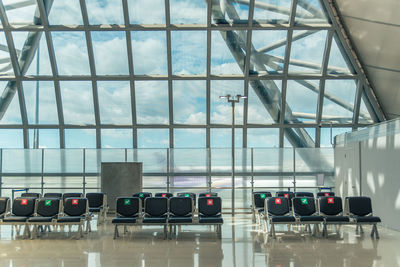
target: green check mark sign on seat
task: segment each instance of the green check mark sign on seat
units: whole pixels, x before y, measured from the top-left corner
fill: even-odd
[[[302,204],[307,205],[308,203],[308,202],[307,198],[302,198],[301,201]]]
[[[50,200],[45,200],[45,206],[51,206],[52,201]]]

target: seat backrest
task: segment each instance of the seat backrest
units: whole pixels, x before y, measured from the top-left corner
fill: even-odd
[[[166,215],[168,211],[168,199],[163,197],[149,197],[145,199],[145,206],[144,213],[148,215],[154,217],[158,217]]]
[[[253,194],[254,204],[255,208],[264,208],[265,199],[271,197],[273,197],[272,196],[271,192],[254,192]]]
[[[212,192],[203,192],[205,193],[200,193],[199,195],[199,199],[201,197],[217,197],[218,195],[218,193]]]
[[[35,204],[36,198],[32,198],[20,197],[14,199],[12,209],[12,214],[16,216],[22,216],[27,217],[32,216],[35,210]]]
[[[150,192],[139,192],[135,193],[131,196],[134,197],[140,197],[138,198],[142,199],[142,203],[144,203],[144,200],[149,197],[152,197],[152,193]]]
[[[188,216],[192,214],[193,210],[193,203],[192,205],[193,200],[192,198],[182,196],[184,197],[171,197],[169,200],[169,210],[172,215],[177,216]]]
[[[343,212],[342,200],[341,197],[331,197],[327,196],[329,197],[321,197],[318,199],[319,203],[319,210],[321,214],[333,216],[338,215]]]
[[[289,202],[289,207],[293,206],[292,205],[292,201],[291,201],[294,196],[294,193],[290,191],[277,191],[276,194],[277,197],[284,197],[288,198]]]
[[[91,193],[86,193],[86,198],[88,199],[89,203],[89,208],[98,208],[103,206],[104,202],[104,200],[105,194],[101,192],[89,192]]]
[[[295,197],[314,197],[314,194],[311,192],[296,192],[295,195]]]
[[[173,194],[171,193],[165,192],[167,193],[157,193],[156,192],[155,197],[165,197],[169,199],[169,198],[173,197]]]
[[[7,197],[0,197],[0,215],[2,215],[8,212],[9,207],[9,203],[10,199]]]
[[[81,193],[64,193],[62,197],[63,199],[64,202],[66,198],[83,198],[83,194]]]
[[[316,213],[315,203],[315,199],[312,197],[295,197],[292,199],[293,205],[293,210],[295,215],[300,216],[308,216],[312,215]]]
[[[333,192],[317,192],[317,197],[324,197],[324,196],[326,197],[331,196],[335,196],[335,193]]]
[[[211,196],[213,197],[199,197],[198,200],[198,208],[199,214],[203,215],[204,216],[212,216],[219,215],[221,212],[222,206],[222,202],[220,197],[216,197]]]
[[[193,199],[196,199],[196,195],[195,193],[187,192],[181,192],[176,194],[178,195],[176,196],[181,197],[189,197]]]
[[[71,197],[73,198],[66,198],[64,201],[63,209],[63,213],[68,216],[82,216],[88,212],[88,202],[87,198],[75,198]]]
[[[289,199],[285,197],[271,197],[266,200],[266,204],[267,212],[269,215],[278,216],[282,216],[288,214],[290,210],[289,201]]]
[[[41,194],[40,193],[28,192],[27,193],[23,193],[22,192],[21,197],[25,197],[26,199],[26,197],[35,198],[40,198],[41,196]]]
[[[46,198],[62,198],[62,195],[64,194],[60,193],[45,193],[44,196]]]
[[[348,204],[348,210],[351,216],[352,215],[361,216],[365,216],[371,214],[372,214],[372,208],[371,199],[368,197],[362,196],[358,196],[360,197],[347,197],[346,200]]]
[[[141,210],[142,209],[141,204],[142,203],[140,198],[138,197],[118,197],[117,199],[116,208],[117,214],[118,214],[124,217],[128,217],[137,216]]]
[[[38,216],[48,217],[52,217],[57,215],[60,211],[60,205],[61,203],[60,198],[42,198],[37,200],[37,205],[36,212]]]

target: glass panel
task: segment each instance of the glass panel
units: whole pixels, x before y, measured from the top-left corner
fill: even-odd
[[[96,130],[94,129],[65,129],[65,144],[66,148],[96,148]]]
[[[165,0],[128,0],[128,4],[130,23],[133,24],[166,24],[165,17]]]
[[[211,147],[220,148],[224,148],[233,146],[232,145],[232,129],[230,128],[214,128],[210,129],[210,143]],[[243,145],[243,129],[235,129],[235,147],[242,147]]]
[[[207,154],[208,154],[206,149],[196,149],[190,148],[192,149],[170,149],[170,161],[173,165],[173,172],[207,172]]]
[[[259,23],[289,23],[289,18],[291,6],[291,0],[257,0],[257,5],[255,5],[253,18]]]
[[[206,124],[206,81],[200,81],[192,80],[190,81],[183,80],[179,81],[173,81],[173,103],[174,123],[183,124]]]
[[[125,32],[120,32],[114,31],[110,32],[104,31],[95,31],[91,32],[93,47],[94,57],[96,70],[96,74],[103,75],[124,75],[129,74],[128,59],[127,53],[126,36]]]
[[[195,176],[197,177],[190,176],[192,177],[182,176],[176,176],[171,178],[171,186],[176,187],[180,187],[189,188],[190,186],[190,190],[193,187],[206,187],[207,185],[207,178],[202,176],[199,177]]]
[[[327,23],[327,18],[325,14],[325,12],[322,8],[319,0],[301,0],[303,1],[298,1],[296,12],[295,23],[300,24],[323,23]]]
[[[100,120],[102,124],[132,124],[131,96],[130,85],[130,81],[99,81],[97,83],[99,102],[100,116]]]
[[[20,59],[22,50],[23,50],[24,44],[27,39],[28,35],[28,32],[23,32],[11,32],[14,45],[15,49],[16,49],[18,58]],[[18,62],[20,68],[21,70],[21,67],[20,62]]]
[[[101,144],[102,148],[132,148],[133,146],[133,136],[132,129],[102,129],[101,132]]]
[[[172,70],[173,74],[205,74],[206,72],[207,41],[207,31],[172,31],[171,35],[172,57]]]
[[[222,13],[221,12],[222,17],[215,18],[214,15],[214,22],[217,23],[221,23],[226,24],[227,20],[229,22],[244,24],[248,24],[248,19],[249,7],[247,2],[243,4],[240,4],[235,1],[236,2],[224,2],[220,5],[221,4],[217,1],[212,3],[212,4],[216,6],[212,6],[213,11],[214,10],[221,11]],[[226,11],[229,9],[229,12]]]
[[[86,0],[87,10],[88,14],[89,24],[124,24],[122,1],[104,0],[100,1],[94,0]]]
[[[247,122],[257,124],[271,124],[275,122],[257,94],[251,82],[251,88],[249,89],[248,102],[248,115]],[[268,95],[271,95],[273,100],[277,103],[281,101],[280,99],[281,81],[274,81],[264,80],[259,82],[264,85],[264,88],[268,88]],[[262,89],[257,86],[256,88],[259,94],[263,93]],[[264,102],[268,103],[267,98]]]
[[[293,172],[293,149],[289,148],[255,148],[253,152],[253,164],[254,172]]]
[[[290,58],[289,67],[289,72],[312,73],[320,73],[325,47],[327,31],[319,31],[311,35],[305,36],[296,40],[292,42]],[[305,31],[297,31],[293,31],[293,36],[299,35]]]
[[[312,147],[314,147],[315,141],[315,132],[316,134],[315,128],[292,128],[293,131],[301,136],[303,136],[308,142],[312,144]],[[284,147],[293,147],[289,140],[286,138],[286,134],[284,137]],[[297,145],[294,146],[297,147]]]
[[[243,74],[244,66],[244,61],[238,64],[235,59],[224,40],[223,36],[229,40],[235,41],[240,40],[243,47],[245,50],[245,46],[247,37],[247,31],[241,31],[237,32],[231,31],[212,31],[211,40],[211,74]],[[238,44],[232,44],[235,45],[240,45]],[[233,38],[236,37],[236,39]]]
[[[23,130],[21,129],[1,129],[0,132],[0,148],[22,148],[24,147]]]
[[[167,171],[167,149],[138,149],[137,152],[138,157],[137,161],[139,162],[143,162],[143,173],[166,173]]]
[[[150,176],[143,176],[143,189],[145,189],[147,187],[162,187],[164,186],[166,190],[167,184],[167,177],[165,176],[156,176],[158,177]],[[151,192],[153,190],[146,190],[146,192],[150,191]],[[158,189],[157,191],[159,191]]]
[[[211,151],[211,171],[214,172],[232,172],[232,160],[231,156],[232,151],[231,148],[212,148]],[[231,186],[229,181],[228,185]]]
[[[335,136],[346,132],[350,132],[351,130],[351,128],[338,128],[334,127],[336,128],[332,128],[332,141],[331,138],[331,133],[330,135],[331,129],[329,128],[321,128],[320,146],[323,147],[332,147],[334,142],[334,138]]]
[[[279,147],[279,129],[267,128],[251,128],[247,129],[247,147]]]
[[[174,129],[174,147],[177,148],[205,148],[206,146],[206,129]]]
[[[197,1],[175,0],[170,0],[170,14],[171,18],[170,19],[172,24],[207,24],[207,3],[204,1]]]
[[[38,52],[36,51],[35,55],[28,69],[26,74],[29,75],[52,75],[50,60],[48,52],[48,49],[45,34],[42,31],[40,41],[38,46],[39,54],[39,63],[38,60]]]
[[[287,105],[286,110],[285,119],[290,122],[298,121],[302,122],[309,121],[315,122],[316,113],[317,109],[318,93],[319,89],[319,80],[307,81],[299,81],[289,80],[287,83],[287,90],[286,101]]]
[[[143,31],[134,31],[131,36],[132,42],[132,50],[133,56],[134,70],[136,75],[147,74],[162,74],[166,75],[168,73],[167,66],[167,54],[166,35],[165,31],[153,31],[149,32]]]
[[[40,192],[40,189],[36,189],[41,187],[41,177],[38,177],[26,176],[22,178],[20,177],[10,177],[4,176],[6,177],[2,177],[2,187],[21,188],[29,188],[33,189],[28,191],[31,192]],[[24,192],[16,192],[13,197],[19,197]],[[4,196],[3,193],[2,196]],[[36,188],[34,189],[31,188]]]
[[[60,0],[54,0],[48,16],[49,18],[49,23],[52,25],[82,25],[83,23],[81,10],[79,0],[72,0],[68,1]]]
[[[63,107],[64,119],[65,124],[94,124],[94,108],[93,104],[92,83],[88,81],[61,81],[60,84]]]
[[[44,177],[44,182],[46,187],[51,188],[57,188],[54,192],[54,189],[53,190],[53,192],[61,193],[70,192],[78,193],[82,192],[82,189],[67,189],[64,191],[63,189],[57,189],[62,187],[71,188],[83,188],[83,177],[79,176],[78,177],[74,176],[61,176],[63,177],[55,176],[54,177],[50,176],[51,177]],[[46,192],[51,192],[51,190],[46,190]]]
[[[356,88],[356,82],[353,80],[325,80],[325,96],[323,104],[322,121],[333,121],[341,123],[352,123],[353,111],[355,98]]]
[[[2,152],[2,173],[42,173],[42,150],[35,150],[13,149],[3,149]],[[3,129],[0,133],[4,131]]]
[[[2,2],[4,6],[7,16],[8,22],[11,24],[33,24],[33,21],[37,5],[36,1],[18,1],[18,3],[14,0],[3,0]],[[22,4],[20,8],[19,6],[20,2]],[[16,4],[15,6],[12,4]]]
[[[62,150],[56,149],[46,149],[44,152],[44,173],[83,173],[83,149],[70,149],[66,150],[60,149]]]
[[[10,56],[9,52],[5,49],[0,49],[0,59],[2,60],[0,63],[0,73],[4,74],[8,73],[14,76],[14,74],[10,58]],[[0,45],[4,47],[8,47],[4,32],[0,31]],[[0,88],[4,88],[3,86]]]
[[[138,129],[137,132],[138,137],[137,135],[138,148],[168,148],[169,146],[169,129]]]
[[[296,172],[309,172],[307,171],[316,172],[332,172],[333,174],[334,168],[334,153],[333,149],[329,148],[312,149],[306,148],[296,148],[295,153],[296,151]]]
[[[240,80],[241,81],[231,80],[212,80],[211,83],[211,115],[211,124],[232,124],[232,107],[231,103],[227,103],[227,99],[222,99],[218,97],[223,96],[229,94],[232,96],[240,95],[244,95],[244,82]],[[244,99],[240,99],[240,102],[235,104],[235,125],[243,124],[243,106]]]
[[[51,32],[55,52],[57,67],[58,71],[60,75],[89,75],[90,73],[88,55],[87,50],[85,32]]]
[[[22,124],[21,113],[20,109],[18,96],[18,92],[15,92],[14,96],[12,98],[11,102],[6,110],[4,115],[2,119],[1,117],[0,124]],[[0,88],[5,88],[6,84],[8,83],[4,82],[0,82]]]
[[[139,124],[168,124],[169,122],[168,85],[167,81],[135,81],[136,110],[137,122]]]
[[[100,173],[101,167],[101,162],[125,162],[125,150],[123,149],[104,149],[100,150],[92,149],[86,149],[85,154],[85,161],[86,173]]]
[[[336,40],[336,36],[332,41],[329,59],[327,73],[332,74],[342,74],[349,73],[351,72],[349,68],[350,64],[347,63],[348,60],[343,50],[339,48],[340,43]]]
[[[252,44],[256,50],[252,50],[251,55],[251,61],[253,62],[251,72],[250,74],[255,73],[282,73],[284,66],[284,61],[286,45],[287,31],[261,31],[257,30],[252,32]]]
[[[60,143],[59,130],[57,129],[39,129],[39,148],[60,148]],[[33,130],[30,129],[30,136],[32,139],[33,135]],[[33,144],[33,141],[29,143]]]
[[[235,148],[235,171],[238,172],[250,172],[251,170],[251,149],[245,148]]]
[[[56,102],[55,95],[54,82],[46,81],[24,81],[23,84],[27,114],[29,124],[58,124],[58,115]],[[38,102],[38,117],[37,119],[35,113],[36,111],[36,102]],[[36,90],[36,89],[38,89],[38,96]]]

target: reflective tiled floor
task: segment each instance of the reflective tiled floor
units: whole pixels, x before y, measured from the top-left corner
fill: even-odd
[[[381,239],[377,241],[372,240],[369,235],[370,227],[365,227],[365,233],[363,237],[355,235],[355,227],[343,227],[341,237],[334,234],[327,239],[319,237],[311,237],[297,233],[283,235],[279,234],[277,240],[265,240],[264,236],[251,222],[250,216],[240,215],[233,219],[225,215],[225,223],[222,230],[222,240],[218,239],[208,226],[183,227],[178,237],[171,240],[163,240],[162,231],[156,227],[145,227],[138,232],[113,240],[113,226],[109,223],[98,228],[93,222],[93,232],[81,240],[75,240],[66,233],[51,233],[35,240],[24,240],[11,234],[11,226],[1,226],[0,247],[0,266],[61,266],[65,267],[94,266],[172,266],[195,267],[214,266],[258,266],[288,267],[293,266],[360,266],[364,267],[373,266],[400,266],[400,233],[379,227]]]

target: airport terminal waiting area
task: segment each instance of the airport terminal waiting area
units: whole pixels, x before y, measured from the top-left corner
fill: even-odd
[[[223,222],[222,205],[222,200],[215,191],[196,194],[189,192],[180,192],[175,197],[172,193],[164,192],[153,193],[147,192],[136,192],[129,196],[121,196],[116,199],[115,211],[112,216],[107,201],[107,196],[103,193],[88,193],[84,195],[80,193],[48,193],[42,194],[29,192],[13,199],[6,197],[0,197],[0,225],[11,225],[11,231],[15,231],[15,235],[23,239],[45,238],[57,232],[63,232],[62,238],[83,238],[90,235],[92,221],[97,220],[96,225],[111,224],[114,229],[114,240],[131,232],[134,241],[134,233],[142,230],[147,226],[156,226],[155,231],[163,233],[163,239],[169,240],[177,236],[182,226],[203,226],[205,231],[213,231],[215,239],[221,239]],[[314,238],[327,238],[331,235],[340,234],[342,225],[355,225],[357,233],[364,234],[363,226],[371,227],[371,238],[379,238],[377,224],[381,222],[379,217],[373,216],[373,212],[370,198],[362,196],[341,198],[337,196],[332,192],[318,192],[315,197],[311,192],[278,191],[274,196],[270,192],[265,191],[252,193],[252,215],[253,223],[249,220],[247,224],[251,224],[268,239],[276,239],[277,233],[276,226],[279,226],[280,235],[292,234],[312,236]]]

